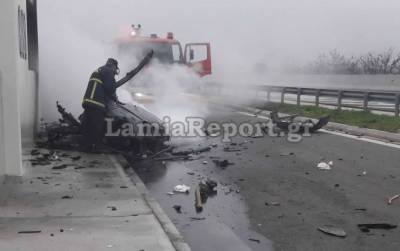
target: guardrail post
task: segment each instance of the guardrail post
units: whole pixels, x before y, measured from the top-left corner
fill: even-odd
[[[298,88],[297,93],[297,104],[299,107],[301,99],[302,89],[300,88]]]
[[[365,92],[364,94],[363,105],[363,111],[366,112],[368,111],[368,106],[369,96],[369,92]]]
[[[395,97],[395,116],[398,117],[399,117],[400,107],[400,93],[397,93]]]
[[[285,90],[284,86],[281,91],[281,104],[285,104],[284,103]]]
[[[343,93],[342,91],[338,91],[338,98],[337,102],[338,110],[341,110],[342,106],[342,99]]]
[[[318,89],[317,91],[316,89],[315,100],[315,104],[318,108],[319,104],[320,92],[320,89]]]

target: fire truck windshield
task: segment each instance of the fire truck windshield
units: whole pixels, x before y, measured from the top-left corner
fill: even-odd
[[[157,42],[139,41],[137,42],[133,42],[122,44],[119,47],[120,51],[124,53],[128,52],[129,53],[134,55],[139,58],[143,57],[151,48],[154,52],[154,58],[159,60],[160,62],[165,64],[182,63],[183,60],[181,47],[179,43],[167,43]]]

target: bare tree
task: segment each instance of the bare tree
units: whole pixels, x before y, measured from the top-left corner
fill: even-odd
[[[364,55],[357,57],[351,56],[353,57],[348,58],[342,54],[337,50],[333,50],[327,54],[320,54],[315,61],[308,63],[306,66],[302,67],[304,73],[322,74],[400,74],[400,53],[396,55],[394,54],[394,50],[391,48],[382,53],[378,54],[370,52]]]

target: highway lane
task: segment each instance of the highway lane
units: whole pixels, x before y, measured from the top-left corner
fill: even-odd
[[[387,230],[373,230],[369,233],[363,233],[357,228],[357,224],[383,222],[398,224],[400,220],[400,199],[389,206],[386,201],[388,197],[400,192],[400,182],[399,149],[388,146],[322,132],[305,138],[300,143],[290,143],[283,137],[265,137],[261,138],[235,137],[234,142],[243,144],[240,152],[224,152],[220,138],[204,138],[185,141],[188,146],[218,144],[211,151],[199,155],[199,159],[192,161],[172,161],[165,164],[148,162],[134,163],[134,167],[151,192],[177,226],[194,250],[243,250],[244,244],[254,250],[270,250],[272,245],[275,250],[400,250],[399,229]],[[219,182],[218,195],[208,200],[202,213],[195,213],[193,194],[169,196],[165,194],[178,184],[183,183],[193,187],[202,179],[210,178]],[[207,121],[248,122],[259,122],[265,120],[229,109],[213,107],[213,114],[207,117]],[[331,225],[342,228],[347,232],[347,238],[341,238],[325,235],[316,229],[323,225]],[[213,156],[228,160],[234,163],[225,169],[216,166],[212,161]],[[317,163],[323,159],[334,163],[332,170],[322,171],[317,169]],[[183,214],[177,214],[172,206],[176,204],[182,205]],[[189,220],[193,216],[206,218],[206,220]],[[260,243],[248,239],[260,239]]]

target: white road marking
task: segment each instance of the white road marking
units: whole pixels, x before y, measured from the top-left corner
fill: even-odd
[[[347,134],[341,132],[333,131],[322,129],[318,130],[321,132],[344,137],[356,140],[372,143],[376,144],[393,148],[400,149],[400,145],[395,144],[391,143],[384,142],[377,139],[375,140],[376,139],[365,138],[353,135]],[[238,111],[236,113],[256,118],[267,119],[265,120],[270,120],[270,118],[265,116],[261,116],[259,115],[255,116],[254,114],[246,112]]]
[[[250,116],[256,118],[260,118],[268,120],[270,120],[270,118],[265,116],[261,116],[257,114],[257,116],[254,115],[254,114],[246,112],[238,111],[235,112],[243,115]]]
[[[341,132],[333,131],[322,129],[321,129],[318,131],[330,134],[344,137],[349,138],[356,140],[372,143],[389,147],[400,149],[400,145],[395,144],[381,141],[377,139],[373,139],[361,137],[353,135],[347,134]]]

